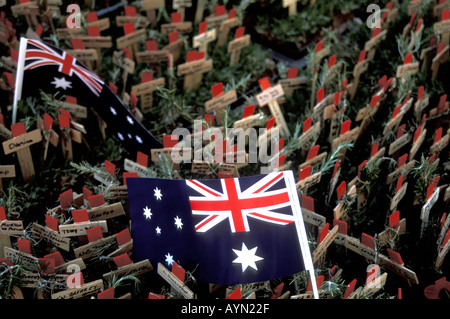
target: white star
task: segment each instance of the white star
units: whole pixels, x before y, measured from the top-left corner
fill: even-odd
[[[63,77],[59,78],[54,77],[54,81],[50,83],[55,85],[55,89],[57,88],[61,88],[65,90],[68,88],[72,88],[71,83],[72,82],[66,81],[67,80]]]
[[[158,235],[161,234],[161,229],[158,225],[155,230],[156,230],[156,232]]]
[[[177,215],[175,219],[174,217],[175,221],[176,222],[174,222],[177,227],[177,228],[181,229],[183,225],[182,220],[181,222],[181,217],[180,219]]]
[[[136,136],[136,140],[141,144],[143,143],[142,139],[138,136]]]
[[[168,265],[172,265],[174,261],[173,257],[169,252],[166,256],[165,254],[166,259],[164,260],[166,261]]]
[[[244,272],[247,268],[249,266],[256,270],[258,270],[255,262],[263,259],[264,258],[255,255],[257,248],[257,247],[252,248],[254,249],[248,250],[248,249],[244,243],[242,243],[242,250],[233,249],[233,250],[236,254],[238,257],[232,262],[235,263],[241,263],[242,267],[242,272]]]
[[[119,138],[119,139],[123,141],[124,139],[123,135],[119,132],[117,134]]]
[[[143,209],[144,211],[143,215],[144,214],[146,218],[147,219],[151,219],[152,213],[151,214],[151,209],[147,206]]]
[[[162,194],[161,195],[161,191],[157,186],[154,190],[154,196],[155,196],[157,200],[161,200]]]
[[[110,112],[114,115],[117,115],[117,111],[115,110],[116,109],[111,106],[110,108]]]
[[[132,136],[129,132],[127,135],[129,139],[132,139]]]
[[[129,116],[126,117],[126,118],[128,122],[132,125],[134,124],[134,123],[133,119]]]

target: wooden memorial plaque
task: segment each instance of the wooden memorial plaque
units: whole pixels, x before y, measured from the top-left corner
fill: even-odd
[[[81,236],[86,235],[86,229],[92,228],[98,226],[100,226],[103,233],[107,233],[108,229],[106,220],[100,220],[98,221],[79,222],[77,223],[64,225],[60,225],[59,228],[59,232],[62,237],[68,237]]]
[[[211,59],[207,60],[204,59],[205,54],[204,52],[190,51],[187,55],[187,60],[185,63],[178,65],[177,70],[177,76],[184,76],[184,90],[189,91],[196,89],[200,86],[203,74],[212,70],[213,66],[213,62]]]
[[[152,79],[153,78],[150,72],[146,72],[142,74],[141,80],[141,84],[133,85],[131,92],[136,96],[141,98],[141,108],[143,112],[145,112],[152,108],[153,104],[153,97],[152,95],[155,90],[157,90],[157,87],[165,87],[165,78]],[[149,74],[149,76],[145,75]]]
[[[215,9],[215,13],[205,18],[205,20],[212,29],[219,29],[223,22],[225,22],[228,18],[228,14],[227,16],[225,6],[216,6]]]
[[[158,263],[157,268],[157,273],[165,280],[179,293],[186,299],[194,299],[195,296],[193,292],[176,276],[160,263]]]
[[[108,273],[103,274],[103,277],[108,281],[110,280],[112,276],[115,276],[115,278],[119,278],[127,274],[131,273],[135,276],[137,276],[144,273],[149,272],[153,270],[153,267],[148,259],[135,263],[132,263],[128,265],[123,266],[116,270]]]
[[[244,35],[245,29],[245,27],[241,27],[236,30],[235,37],[236,38],[228,43],[227,52],[232,54],[231,55],[230,62],[230,66],[237,64],[239,61],[240,53],[242,49],[250,44],[250,35]]]
[[[96,221],[108,219],[119,216],[124,215],[125,215],[125,212],[121,202],[117,202],[109,205],[98,206],[87,211],[89,216],[90,221]]]
[[[11,178],[16,177],[15,165],[0,165],[0,192],[3,188],[3,183],[2,179],[5,178]]]
[[[240,21],[239,20],[236,16],[236,9],[231,9],[226,20],[221,23],[219,28],[218,31],[218,40],[216,44],[216,49],[222,47],[225,43],[228,37],[228,35],[231,29],[240,25]]]
[[[411,135],[408,133],[402,135],[398,138],[392,143],[390,144],[388,152],[388,155],[391,155],[395,153],[399,150],[404,146],[408,144],[411,140]]]
[[[441,21],[433,24],[433,28],[434,32],[436,35],[440,35],[445,45],[449,45],[450,35],[450,12],[449,10],[445,10],[441,12]]]
[[[70,251],[70,238],[65,238],[61,236],[58,232],[45,226],[40,225],[36,223],[33,223],[33,234],[41,238],[50,244],[55,246],[66,251]]]
[[[51,299],[77,299],[85,297],[96,294],[104,290],[103,280],[99,279],[89,283],[81,285],[80,287],[71,288],[57,293],[51,294]]]
[[[189,21],[185,22],[182,21],[182,17],[181,13],[177,12],[175,12],[171,14],[171,23],[161,25],[161,34],[167,35],[175,31],[179,32],[180,33],[188,33],[192,32],[192,22]]]
[[[367,56],[367,60],[372,61],[374,57],[375,53],[375,51],[378,46],[387,36],[388,31],[386,29],[381,31],[381,29],[379,28],[375,28],[372,32],[372,36],[370,40],[366,42],[364,46],[364,50],[368,53]]]
[[[281,134],[285,137],[289,137],[290,133],[284,117],[279,105],[276,99],[284,95],[284,92],[280,83],[273,87],[271,87],[270,83],[267,77],[258,81],[263,92],[255,96],[260,107],[268,104],[271,113],[275,118],[277,123],[281,128]]]
[[[327,249],[331,244],[337,236],[338,231],[338,227],[336,224],[330,232],[326,234],[326,236],[319,244],[316,249],[312,252],[312,256],[313,262],[314,263],[316,264],[325,254]]]
[[[396,76],[398,78],[404,78],[409,75],[413,75],[419,72],[419,62],[415,62],[415,63],[412,62],[413,58],[412,53],[408,53],[405,58],[403,65],[397,67]]]
[[[0,235],[22,235],[24,230],[23,227],[23,221],[19,220],[8,220],[4,219],[6,220],[0,220]]]
[[[140,3],[142,3],[141,10],[146,12],[147,18],[152,26],[156,26],[157,22],[156,10],[160,8],[165,8],[165,1],[163,0],[144,0]]]
[[[336,138],[332,141],[332,151],[336,150],[340,144],[342,144],[351,141],[355,142],[356,141],[358,137],[360,132],[360,128],[359,126],[352,129],[353,130],[349,130],[343,131],[342,128],[342,124],[341,127],[341,134]],[[345,121],[343,124],[344,125]]]

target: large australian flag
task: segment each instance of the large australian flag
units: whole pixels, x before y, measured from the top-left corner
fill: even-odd
[[[49,44],[36,40],[21,38],[19,53],[18,67],[16,77],[13,118],[14,123],[16,118],[17,101],[32,96],[39,96],[41,90],[46,93],[53,94],[58,92],[62,95],[76,96],[78,104],[94,109],[107,125],[108,130],[118,138],[130,154],[136,154],[137,150],[147,154],[151,148],[162,148],[161,143],[149,133],[147,129],[138,122],[130,111],[102,80],[75,58],[63,51]]]
[[[236,178],[203,180],[171,180],[148,178],[128,178],[127,182],[131,219],[134,253],[136,260],[149,259],[153,264],[160,262],[169,268],[174,261],[189,271],[195,270],[193,275],[201,281],[210,283],[230,285],[265,281],[285,277],[306,269],[313,272],[312,263],[292,170],[264,175]]]

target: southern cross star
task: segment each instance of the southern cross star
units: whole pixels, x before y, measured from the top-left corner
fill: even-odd
[[[151,219],[152,213],[151,214],[151,210],[147,205],[144,209],[144,213],[143,213],[146,218],[147,219]]]
[[[175,219],[175,222],[174,222],[177,227],[177,228],[181,229],[183,225],[181,218],[180,219],[177,215],[174,219]]]
[[[233,249],[233,250],[236,254],[238,257],[232,262],[235,263],[241,263],[242,267],[242,272],[243,272],[249,267],[254,268],[252,269],[258,270],[256,265],[256,261],[264,260],[263,259],[263,258],[259,256],[255,255],[257,248],[258,247],[255,247],[250,250],[249,251],[245,244],[246,243],[242,243],[242,250]]]
[[[157,186],[154,190],[154,196],[155,196],[157,200],[161,200],[162,195],[161,191]]]
[[[173,257],[169,252],[166,256],[165,254],[166,259],[164,260],[166,261],[168,265],[172,265],[174,261]]]

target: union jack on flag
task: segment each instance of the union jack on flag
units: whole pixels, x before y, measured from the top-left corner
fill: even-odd
[[[285,186],[281,189],[269,190],[285,177],[282,171],[274,176],[269,174],[244,191],[241,190],[240,184],[238,178],[230,179],[221,179],[221,185],[222,191],[216,191],[200,181],[188,180],[187,185],[203,196],[189,196],[192,213],[195,215],[207,215],[207,217],[201,221],[195,226],[195,230],[199,232],[205,232],[224,220],[229,219],[231,232],[241,232],[250,230],[248,221],[248,217],[275,224],[284,225],[291,223],[295,221],[294,216],[275,212],[276,209],[289,206],[291,205],[288,191]]]
[[[127,178],[127,186],[130,210],[135,260],[149,259],[154,264],[160,262],[169,268],[174,261],[190,272],[195,269],[193,276],[203,282],[228,285],[258,282],[285,277],[307,269],[313,269],[297,192],[292,171],[285,171],[262,175],[236,178],[201,180],[169,180],[149,178]]]
[[[29,39],[28,42],[31,46],[27,49],[25,57],[25,71],[48,65],[55,65],[59,67],[58,71],[71,77],[74,74],[81,79],[96,96],[100,96],[104,82],[95,74],[87,69],[73,57],[64,51],[57,50],[45,44],[45,43]]]

